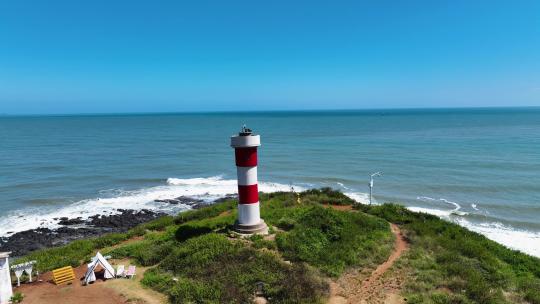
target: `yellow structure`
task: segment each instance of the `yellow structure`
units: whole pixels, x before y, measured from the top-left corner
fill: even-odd
[[[71,266],[67,266],[65,267],[53,270],[53,280],[56,285],[59,285],[65,283],[71,282],[75,279],[75,275],[72,267]]]

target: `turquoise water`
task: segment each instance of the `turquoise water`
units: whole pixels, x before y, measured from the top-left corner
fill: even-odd
[[[540,108],[506,108],[497,109],[401,110],[242,113],[203,113],[199,114],[0,117],[0,203],[4,211],[0,216],[0,234],[42,226],[56,227],[55,216],[86,216],[119,208],[146,208],[175,212],[187,207],[154,203],[154,199],[188,195],[210,200],[235,191],[235,169],[229,137],[245,123],[261,135],[259,178],[262,191],[272,191],[327,186],[334,187],[363,202],[367,202],[369,174],[379,170],[384,174],[375,180],[375,198],[377,202],[400,202],[415,210],[432,213],[470,228],[506,245],[540,257]]]

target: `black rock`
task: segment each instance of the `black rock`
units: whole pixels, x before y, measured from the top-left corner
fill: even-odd
[[[179,203],[180,202],[175,199],[156,199],[155,202],[159,202],[171,204],[175,205]]]
[[[129,229],[142,223],[147,222],[154,219],[166,215],[163,213],[158,213],[145,209],[138,211],[132,210],[118,209],[121,213],[117,214],[107,215],[98,215],[90,217],[90,221],[87,223],[91,226],[99,228],[114,228],[120,231],[125,231]]]
[[[155,200],[155,202],[159,202],[171,204],[175,205],[178,204],[182,204],[191,206],[199,204],[204,203],[204,201],[200,199],[198,199],[186,196],[181,196],[176,198],[170,199],[159,199]]]
[[[69,219],[66,217],[61,217],[59,223],[61,225],[77,225],[85,223],[85,221],[80,217],[75,218],[71,219]]]
[[[214,200],[213,204],[214,203],[219,203],[227,201],[233,199],[237,199],[238,197],[238,195],[236,194],[227,194],[227,195],[221,198]]]

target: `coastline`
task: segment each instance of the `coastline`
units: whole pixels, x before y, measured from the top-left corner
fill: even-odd
[[[308,286],[314,287],[312,292],[300,294],[301,299],[319,290],[318,298],[325,299],[328,278],[336,278],[341,288],[353,287],[356,291],[364,289],[359,286],[386,286],[413,303],[423,303],[426,298],[441,298],[440,291],[432,286],[443,286],[447,299],[468,299],[472,302],[494,302],[507,294],[516,299],[536,299],[539,281],[531,282],[530,278],[538,277],[539,259],[505,247],[479,234],[433,215],[413,212],[397,204],[368,205],[359,204],[342,193],[328,188],[305,190],[296,194],[290,192],[260,193],[260,201],[264,206],[263,213],[265,220],[278,229],[273,230],[275,237],[238,239],[229,234],[236,217],[236,199],[230,199],[176,216],[166,216],[136,227],[125,233],[115,233],[29,254],[19,260],[37,260],[41,273],[67,265],[78,266],[97,250],[117,260],[132,259],[146,267],[159,265],[143,275],[142,285],[169,296],[173,303],[207,296],[214,301],[227,302],[232,298],[249,300],[253,286],[264,277],[267,286],[280,289],[279,293],[264,295],[274,298],[279,294],[285,299],[292,299]],[[393,240],[390,230],[403,232],[403,240],[415,254],[402,255],[399,270],[379,283],[377,278],[378,270],[383,269],[396,255],[390,252]],[[242,293],[227,294],[225,298],[210,292],[192,294],[193,288],[186,288],[186,293],[174,294],[176,286],[186,286],[182,279],[170,285],[172,275],[196,281],[203,290],[224,290],[234,282],[239,282],[239,276],[251,280],[245,285]],[[366,284],[355,279],[356,285],[350,285],[346,275],[350,269],[356,277],[355,266],[375,271]],[[294,265],[300,266],[304,263],[316,268],[318,272],[294,271]],[[279,278],[284,276],[293,278],[283,286],[283,280],[269,281],[269,278]],[[306,237],[305,230],[319,232]],[[247,255],[267,258],[244,259]],[[501,274],[508,284],[500,285]],[[356,299],[357,292],[344,296]],[[305,255],[305,248],[310,248],[310,253]],[[372,276],[376,285],[370,285]]]
[[[44,227],[40,227],[12,233],[7,236],[0,237],[0,251],[5,251],[12,252],[12,256],[17,258],[38,250],[66,245],[72,241],[97,237],[110,233],[121,233],[137,226],[168,215],[164,212],[154,211],[147,209],[117,209],[107,213],[94,215],[84,219],[81,217],[63,217],[55,219],[61,227],[52,229]],[[171,205],[182,204],[187,206],[191,209],[198,209],[208,204],[201,200],[181,196],[176,198],[160,200],[160,199],[154,200],[157,202],[171,204]],[[235,196],[228,195],[223,198],[215,200],[213,204]]]
[[[105,211],[85,218],[79,217],[67,217],[53,218],[57,223],[56,227],[39,227],[15,232],[0,237],[0,251],[12,251],[14,257],[20,257],[37,250],[65,245],[73,241],[97,237],[110,233],[121,233],[140,225],[167,215],[174,215],[189,210],[196,209],[237,197],[233,194],[222,194],[219,198],[203,199],[199,197],[181,196],[173,198],[155,198],[152,203],[184,207],[175,212],[164,212],[159,209],[151,210],[146,208],[138,209],[123,209],[119,208]],[[446,221],[457,224],[472,231],[479,233],[494,241],[511,249],[518,250],[531,256],[540,257],[540,249],[535,246],[536,239],[540,243],[540,235],[533,232],[514,229],[493,223],[494,227],[483,224],[474,224],[460,217],[451,211],[445,212],[430,209],[406,206],[407,210],[434,215]],[[367,204],[361,195],[344,192],[345,195],[355,200],[360,204]],[[522,240],[529,240],[525,244]],[[262,191],[270,193],[275,191]],[[302,191],[302,187],[296,187]],[[284,189],[273,189],[279,191]],[[264,188],[269,188],[266,184]]]
[[[131,210],[120,209],[118,214],[92,216],[89,220],[83,220],[80,218],[63,218],[58,220],[61,222],[62,227],[56,229],[44,228],[37,228],[14,233],[9,236],[0,238],[0,251],[5,251],[12,252],[12,256],[16,258],[20,257],[37,250],[61,246],[76,240],[85,239],[99,236],[110,233],[124,232],[136,226],[166,215],[145,209],[141,210]]]

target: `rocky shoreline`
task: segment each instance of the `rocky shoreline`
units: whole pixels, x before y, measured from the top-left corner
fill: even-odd
[[[140,210],[131,210],[117,209],[118,213],[109,215],[96,215],[84,220],[81,218],[61,218],[57,219],[62,227],[56,229],[44,228],[42,227],[34,229],[18,232],[8,236],[0,238],[0,251],[11,251],[14,257],[22,256],[36,250],[64,245],[75,240],[99,236],[107,233],[116,232],[124,232],[140,224],[147,222],[165,215],[164,213],[158,213],[146,209]]]
[[[115,209],[116,213],[109,214],[95,215],[85,219],[81,217],[71,218],[64,217],[55,219],[62,227],[55,229],[44,228],[42,227],[14,233],[8,236],[0,237],[0,252],[8,251],[12,252],[12,257],[19,257],[36,250],[64,245],[75,240],[96,237],[107,233],[120,232],[124,232],[136,226],[150,221],[166,215],[165,213],[152,211],[147,209],[138,210],[124,209]],[[208,204],[202,200],[183,196],[177,198],[162,200],[155,201],[161,203],[188,205],[191,209],[198,209]],[[218,202],[235,197],[232,194],[213,202]]]

